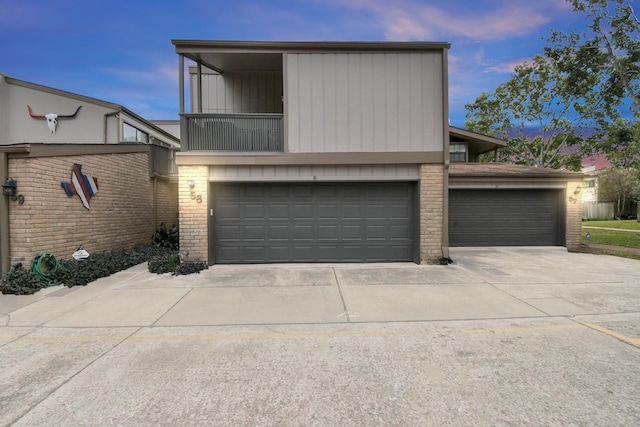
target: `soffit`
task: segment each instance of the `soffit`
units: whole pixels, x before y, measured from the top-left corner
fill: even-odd
[[[177,53],[218,71],[282,71],[282,55],[286,52],[372,52],[414,52],[441,51],[449,48],[450,44],[442,42],[266,42],[199,40],[172,40]]]

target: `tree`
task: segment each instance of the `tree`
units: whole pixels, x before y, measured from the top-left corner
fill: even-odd
[[[598,142],[598,149],[602,152],[606,153],[608,159],[615,167],[622,168],[629,168],[640,172],[640,121],[632,122],[625,120],[620,120],[609,125],[607,138]]]
[[[598,187],[598,200],[604,202],[615,202],[615,217],[621,217],[629,203],[640,198],[640,178],[637,171],[632,169],[612,168],[601,173],[598,178],[599,182]]]
[[[574,12],[581,15],[586,23],[587,31],[579,32],[575,30],[568,34],[554,31],[548,40],[545,49],[545,55],[567,79],[562,91],[584,100],[582,106],[594,105],[598,108],[591,118],[601,138],[592,138],[580,147],[584,154],[603,153],[608,155],[612,163],[623,166],[625,156],[639,163],[640,149],[639,142],[640,132],[637,123],[640,118],[640,22],[633,9],[631,0],[569,0],[573,6]]]
[[[554,31],[548,40],[543,55],[537,55],[531,61],[517,67],[509,80],[499,86],[493,94],[483,93],[472,103],[466,105],[468,121],[464,124],[471,130],[503,138],[508,141],[508,147],[502,151],[501,160],[537,166],[580,170],[580,156],[601,153],[608,154],[617,164],[627,167],[640,164],[640,130],[637,124],[640,117],[640,23],[629,0],[567,0],[586,23],[588,31],[565,33]],[[534,128],[538,131],[531,135],[530,128]]]
[[[589,30],[584,32],[572,31],[569,35],[555,30],[549,39],[544,54],[555,62],[559,68],[568,74],[569,80],[579,85],[568,87],[564,90],[584,90],[579,86],[584,81],[597,81],[597,85],[592,89],[605,93],[608,100],[618,106],[626,100],[630,100],[630,107],[637,119],[640,108],[640,23],[629,0],[569,0],[573,6],[574,11],[582,15]]]
[[[536,55],[532,60],[516,67],[514,73],[508,81],[498,86],[493,94],[483,93],[473,102],[464,106],[468,111],[465,126],[470,130],[508,140],[507,148],[500,150],[499,160],[532,166],[557,168],[564,167],[570,170],[580,170],[581,164],[577,150],[572,151],[568,148],[581,143],[584,138],[592,138],[594,134],[588,134],[584,126],[585,118],[596,113],[588,108],[575,108],[581,105],[577,96],[562,89],[567,76],[558,69],[542,55]],[[535,129],[536,133],[531,135],[530,129]]]

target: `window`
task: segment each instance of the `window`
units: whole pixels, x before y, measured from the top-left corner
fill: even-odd
[[[451,143],[449,152],[450,154],[450,162],[467,162],[467,147],[466,143]]]
[[[149,143],[149,137],[148,133],[142,131],[127,123],[123,123],[123,137],[124,141],[131,142],[136,142]]]

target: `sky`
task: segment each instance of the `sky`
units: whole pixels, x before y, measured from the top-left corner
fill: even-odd
[[[112,0],[108,2],[91,0],[0,0],[0,72],[15,78],[119,104],[150,120],[177,120],[179,107],[178,58],[171,39],[270,41],[434,41],[451,43],[449,54],[449,84],[450,124],[463,127],[465,119],[465,104],[473,102],[482,92],[490,92],[509,78],[515,66],[541,52],[552,29],[566,31],[584,24],[565,0],[230,0]]]

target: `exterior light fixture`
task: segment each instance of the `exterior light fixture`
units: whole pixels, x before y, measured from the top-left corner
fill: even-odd
[[[575,196],[576,195],[580,193],[581,189],[580,185],[579,187],[578,185],[574,191]]]
[[[11,197],[11,199],[15,201],[16,200],[17,182],[15,179],[10,178],[6,180],[2,186],[3,191],[3,195],[6,196]]]
[[[187,183],[190,188],[194,188],[195,187],[195,183],[194,180],[188,180]]]

